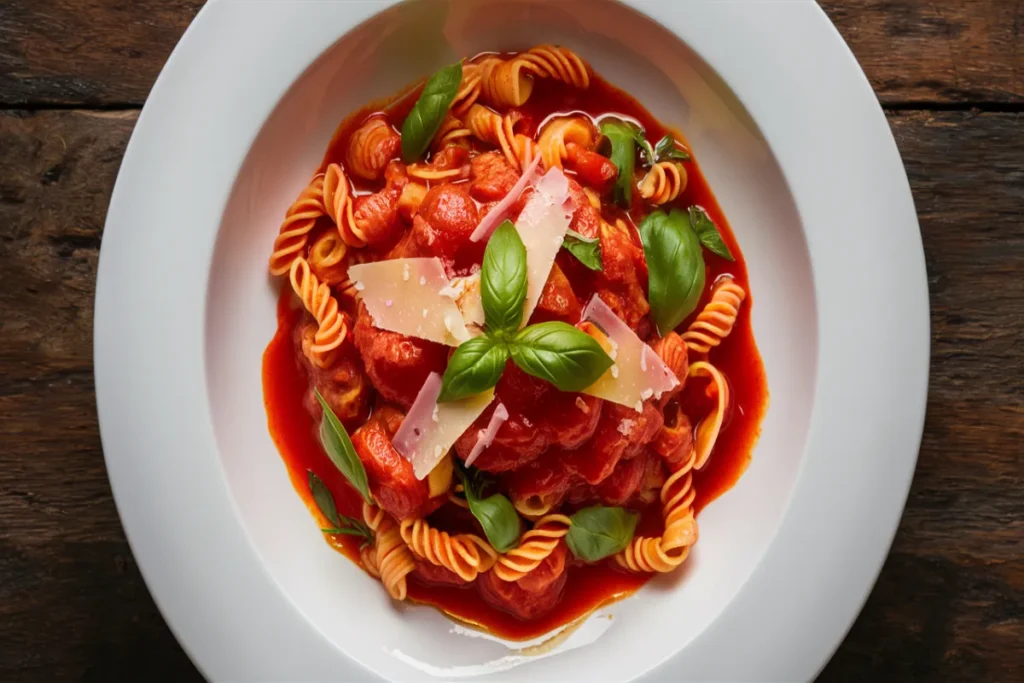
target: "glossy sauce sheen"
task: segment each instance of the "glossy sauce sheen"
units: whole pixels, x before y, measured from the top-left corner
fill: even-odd
[[[706,302],[712,284],[720,275],[729,274],[748,291],[732,333],[723,345],[711,351],[711,361],[727,376],[732,392],[731,409],[710,460],[702,471],[693,473],[697,512],[730,488],[747,467],[769,398],[762,364],[749,323],[752,304],[745,263],[724,215],[695,162],[688,162],[688,187],[672,205],[683,209],[695,204],[703,207],[718,226],[736,260],[735,264],[704,250],[708,278],[704,296],[691,320]],[[278,308],[278,331],[265,352],[263,367],[264,392],[270,430],[287,466],[294,486],[320,524],[325,525],[308,490],[307,469],[316,473],[331,488],[340,512],[360,519],[360,498],[326,457],[319,443],[316,425],[302,406],[309,379],[296,358],[291,335],[302,311],[294,308],[290,291],[284,288]],[[628,596],[651,578],[647,575],[625,573],[607,561],[598,564],[571,566],[561,601],[549,612],[536,620],[524,621],[488,605],[473,588],[430,586],[409,575],[409,597],[416,602],[434,605],[450,615],[503,637],[518,640],[537,637],[585,615],[603,604]],[[539,80],[529,101],[521,110],[529,119],[522,132],[530,134],[551,114],[583,112],[595,118],[612,113],[639,121],[652,144],[669,132],[631,97],[595,76],[588,90],[580,91]],[[332,161],[342,161],[350,134],[373,112],[383,111],[398,131],[419,92],[418,88],[387,102],[368,107],[343,121],[331,143],[322,168]],[[705,381],[689,382],[684,395],[684,410],[696,421],[712,409],[703,392]],[[644,511],[637,532],[660,533],[660,512],[656,504]],[[350,536],[325,537],[337,549],[358,562],[358,539]],[[633,219],[641,220],[639,196],[635,194]],[[357,192],[375,189],[356,183]],[[678,328],[685,331],[688,319]]]

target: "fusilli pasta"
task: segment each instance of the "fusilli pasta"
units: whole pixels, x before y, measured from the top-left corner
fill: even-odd
[[[365,232],[358,226],[354,217],[352,192],[349,181],[342,168],[338,163],[332,163],[327,167],[323,182],[323,201],[326,213],[334,222],[343,241],[349,246],[358,248],[366,245]]]
[[[551,514],[539,519],[532,529],[523,534],[517,547],[503,554],[498,556],[494,569],[496,576],[505,581],[516,581],[535,569],[551,554],[568,532],[570,520],[565,514]]]
[[[710,300],[681,337],[693,353],[707,353],[713,348],[717,347],[731,332],[737,318],[740,306],[746,295],[745,289],[729,277],[723,277],[713,286]]]
[[[398,527],[392,518],[379,508],[364,502],[363,507],[363,516],[366,523],[375,534],[376,568],[387,591],[395,599],[401,601],[407,597],[407,577],[415,568],[415,559],[402,537]]]
[[[689,371],[689,377],[705,376],[712,381],[708,388],[708,395],[713,398],[717,398],[716,408],[712,414],[700,422],[695,433],[695,441],[696,461],[694,467],[699,470],[703,468],[710,456],[716,442],[721,429],[729,402],[729,388],[724,376],[716,367],[704,361],[691,364]]]
[[[309,235],[318,218],[327,214],[323,199],[324,175],[317,175],[303,190],[298,198],[289,208],[275,240],[270,261],[270,272],[276,276],[288,273],[295,258],[301,256],[307,244]]]
[[[352,134],[346,156],[347,166],[351,173],[368,180],[375,180],[380,178],[388,162],[397,155],[400,145],[400,136],[394,131],[383,117],[375,116],[367,121]]]
[[[542,45],[533,48],[513,59],[524,62],[525,69],[543,78],[548,78],[560,81],[575,88],[586,89],[590,87],[590,74],[586,63],[573,51],[567,48],[553,45]]]
[[[544,164],[546,168],[561,168],[568,153],[566,147],[567,143],[574,143],[584,148],[589,149],[593,146],[596,132],[592,123],[589,119],[579,116],[556,117],[547,123],[540,132],[537,145]]]
[[[688,178],[685,168],[677,162],[663,161],[653,165],[641,181],[639,187],[641,197],[648,200],[652,203],[658,205],[664,204],[675,199],[685,190]]]
[[[467,582],[473,582],[479,573],[489,570],[493,564],[496,554],[487,542],[474,534],[462,534],[452,535],[434,528],[424,519],[411,519],[400,522],[401,537],[415,555],[436,565],[451,571]]]
[[[306,309],[314,318],[319,326],[314,338],[315,343],[310,350],[315,364],[326,367],[328,354],[342,344],[348,334],[348,325],[344,315],[340,312],[337,300],[333,297],[327,284],[321,283],[311,271],[308,263],[305,258],[299,257],[294,260],[290,272],[290,282],[293,290],[300,299]]]
[[[525,135],[515,133],[514,129],[520,118],[515,112],[502,116],[482,105],[476,104],[469,110],[466,121],[467,126],[474,136],[481,140],[499,147],[509,164],[519,172],[530,164],[537,152],[537,143],[531,138]]]
[[[348,248],[335,230],[327,230],[318,236],[310,246],[307,260],[311,269],[320,281],[330,286],[338,285],[346,279]]]

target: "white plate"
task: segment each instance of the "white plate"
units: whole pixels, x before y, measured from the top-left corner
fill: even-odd
[[[490,672],[487,680],[805,680],[819,672],[855,617],[886,555],[908,490],[922,429],[929,353],[928,302],[921,242],[908,184],[887,123],[861,70],[821,10],[811,2],[709,2],[578,0],[428,0],[397,5],[391,0],[283,1],[213,1],[200,12],[155,84],[125,155],[104,232],[95,318],[96,384],[105,454],[119,511],[146,582],[176,636],[202,671],[214,680],[451,679]],[[681,577],[665,577],[594,619],[546,657],[530,658],[500,642],[473,636],[426,607],[393,606],[376,583],[327,547],[295,492],[266,430],[259,359],[273,332],[276,284],[266,276],[266,260],[284,210],[315,168],[337,123],[349,112],[463,55],[557,41],[577,49],[603,76],[629,90],[661,120],[684,130],[739,239],[749,266],[755,334],[764,358],[772,400],[752,464],[740,483],[701,515],[701,540]]]

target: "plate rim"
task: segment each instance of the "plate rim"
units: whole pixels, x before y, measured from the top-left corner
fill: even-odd
[[[850,377],[850,372],[819,372],[805,454],[778,532],[746,584],[705,632],[647,677],[676,679],[685,672],[690,678],[799,680],[812,678],[823,668],[859,614],[888,554],[910,487],[924,426],[930,343],[928,292],[921,235],[907,177],[886,118],[862,69],[825,13],[816,3],[698,2],[700,21],[716,23],[752,48],[771,49],[756,66],[685,37],[687,12],[679,4],[658,0],[620,0],[680,36],[733,88],[770,142],[800,123],[808,137],[841,123],[846,145],[827,137],[809,144],[773,147],[805,225],[818,225],[816,202],[799,202],[798,188],[851,181],[845,192],[888,186],[882,197],[893,223],[881,227],[893,237],[864,296],[879,305],[872,324],[849,329],[835,311],[819,306],[819,370],[840,346],[876,349],[870,330],[898,321],[877,374],[887,371],[889,399],[862,408],[893,445],[854,462],[829,463],[806,454],[826,448],[823,419],[840,435],[850,429],[834,416],[832,381],[839,378],[861,392],[867,378]],[[319,11],[313,3],[267,3],[210,1],[197,15],[162,70],[141,113],[124,156],[108,210],[98,268],[94,324],[94,358],[97,404],[104,455],[117,509],[140,571],[166,622],[198,668],[211,680],[287,676],[312,680],[347,674],[362,677],[372,674],[339,651],[298,614],[259,564],[224,481],[204,481],[194,487],[197,499],[213,505],[231,537],[220,538],[219,568],[193,568],[189,576],[173,576],[164,565],[194,542],[172,518],[153,513],[152,501],[184,502],[164,462],[136,456],[148,433],[170,438],[167,428],[132,402],[134,391],[157,372],[145,351],[160,335],[179,331],[159,321],[150,329],[120,320],[126,302],[138,304],[168,295],[151,284],[174,275],[171,264],[156,264],[141,283],[131,228],[148,217],[144,181],[189,168],[168,166],[155,172],[147,158],[170,153],[167,129],[182,102],[205,87],[190,76],[201,70],[207,76],[237,67],[255,41],[243,42],[237,23],[291,20]],[[179,351],[186,366],[169,380],[172,391],[191,392],[182,385],[197,374],[201,404],[183,408],[182,421],[191,428],[176,441],[215,447],[206,407],[202,339],[207,265],[182,296],[201,297],[203,306],[193,311],[200,333],[199,349],[189,342]],[[827,65],[835,102],[822,96],[780,122],[781,111],[758,117],[756,111],[771,109],[754,85],[740,93],[741,70],[755,72],[785,64],[777,89],[800,91],[800,78],[816,84]],[[292,80],[320,55],[325,45],[312,41],[262,77],[268,82],[252,93],[258,104],[236,144],[254,136]],[[819,264],[835,265],[835,251],[861,254],[865,245],[849,244],[850,235],[807,230],[815,292],[863,310],[833,285]],[[842,168],[833,178],[808,179],[804,163],[859,143],[873,151],[872,179]],[[232,569],[239,571],[239,583],[261,587],[264,604],[199,616],[186,605],[208,604]],[[351,0],[347,25],[334,25],[334,38],[398,0]],[[871,513],[855,527],[823,528],[865,495],[874,494]],[[824,482],[839,475],[849,488],[840,492],[809,489],[814,480]],[[714,659],[726,640],[731,649],[742,643],[746,656]],[[230,49],[212,49],[231,22],[235,25]],[[904,419],[897,430],[884,413],[895,404]],[[224,606],[243,607],[236,592],[222,596]],[[792,595],[801,575],[818,580]],[[770,13],[777,28],[766,38],[763,21]],[[241,166],[247,146],[236,160],[219,160],[224,167]],[[819,541],[813,555],[802,548],[810,540]],[[822,598],[834,600],[831,612],[821,610]],[[845,588],[835,593],[838,566]],[[183,303],[165,300],[170,313]],[[196,202],[217,204],[217,195]],[[215,456],[211,472],[223,471]],[[803,58],[814,48],[814,64]],[[880,439],[862,438],[868,447]]]

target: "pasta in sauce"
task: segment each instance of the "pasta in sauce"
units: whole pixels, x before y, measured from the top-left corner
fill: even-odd
[[[699,511],[734,484],[747,465],[767,403],[767,383],[749,322],[752,299],[740,248],[682,137],[666,129],[628,95],[605,82],[572,49],[547,45],[510,55],[486,54],[438,72],[425,88],[447,100],[440,113],[419,103],[423,88],[355,113],[341,124],[319,168],[285,216],[268,263],[281,282],[277,332],[264,354],[263,383],[269,427],[294,483],[332,545],[379,579],[391,598],[433,605],[456,618],[514,640],[538,636],[640,588],[653,574],[679,568],[699,539]],[[509,240],[522,246],[528,276],[545,283],[528,317],[501,333],[485,290],[493,289],[490,253]],[[516,344],[539,331],[557,331],[591,355],[588,385],[529,364]],[[471,390],[478,399],[450,401],[461,357],[477,344],[502,353],[489,384]],[[654,234],[683,237],[692,267],[661,264]],[[538,226],[560,225],[553,264],[543,260],[529,221],[547,210]],[[458,303],[422,307],[422,322],[382,316],[380,306],[397,311],[420,301],[416,280],[434,300]],[[392,260],[398,269],[382,281],[397,293],[385,301],[362,282],[367,272]],[[434,416],[457,416],[471,426],[445,440]],[[646,387],[634,405],[622,399],[628,377]],[[636,340],[640,369],[629,376],[627,340]],[[436,453],[410,446],[432,429]],[[681,296],[677,270],[691,274],[689,299]],[[428,340],[424,327],[446,334],[446,343]],[[423,324],[443,311],[444,326]],[[661,368],[668,383],[647,382]],[[328,445],[324,432],[344,432]]]

